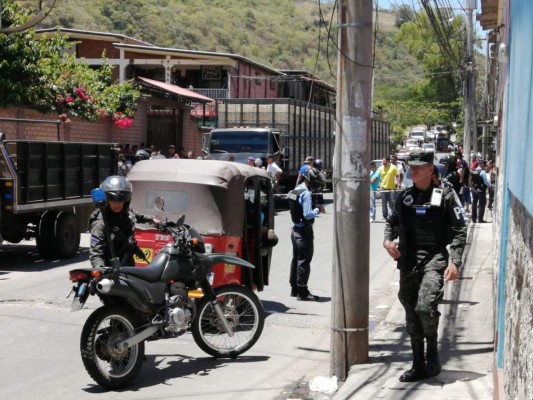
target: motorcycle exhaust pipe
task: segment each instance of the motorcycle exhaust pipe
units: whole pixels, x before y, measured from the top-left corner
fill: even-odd
[[[96,288],[100,293],[108,295],[113,296],[121,297],[126,299],[133,304],[136,308],[143,309],[144,307],[141,299],[135,293],[133,289],[127,285],[117,284],[113,281],[109,279],[105,278],[96,284]]]
[[[102,293],[105,294],[109,294],[114,284],[114,283],[112,280],[108,279],[103,279],[97,283],[96,286],[97,290]]]

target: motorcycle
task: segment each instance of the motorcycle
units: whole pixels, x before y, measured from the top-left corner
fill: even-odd
[[[87,268],[74,269],[69,272],[70,280],[76,284],[72,289],[74,296],[72,312],[82,309],[90,294],[98,296],[103,304],[91,314],[83,326],[80,343],[81,357],[86,370],[93,380],[103,387],[114,389],[126,386],[138,373],[144,360],[145,341],[175,338],[190,330],[197,345],[206,353],[217,358],[228,357],[233,359],[250,349],[260,337],[264,326],[264,310],[261,303],[253,291],[243,286],[232,284],[213,288],[209,279],[211,265],[223,263],[254,269],[252,264],[233,256],[225,254],[205,254],[205,246],[202,238],[194,228],[184,224],[185,215],[174,222],[159,223],[158,229],[172,236],[172,242],[162,249],[150,264],[144,268],[121,266],[111,246],[112,266],[97,269]],[[94,189],[92,195],[97,208],[105,204],[105,195],[101,189]],[[200,300],[190,298],[187,291],[202,288],[203,296]],[[164,206],[164,198],[155,198],[160,208]],[[110,233],[106,231],[108,243],[112,243],[110,239]]]

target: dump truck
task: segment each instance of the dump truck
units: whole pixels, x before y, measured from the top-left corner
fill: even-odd
[[[0,133],[0,242],[4,241],[14,243],[35,238],[39,254],[45,258],[71,258],[78,252],[81,232],[86,230],[88,217],[94,208],[91,198],[91,190],[99,185],[102,180],[116,172],[117,158],[114,144],[19,140],[7,140],[4,133]]]
[[[230,153],[235,157],[235,161],[245,163],[248,157],[260,158],[265,162],[267,154],[272,154],[276,162],[283,170],[280,186],[286,191],[293,188],[299,171],[308,155],[320,160],[328,177],[332,177],[334,147],[335,143],[335,109],[317,105],[294,99],[224,99],[217,102],[217,128],[205,134],[202,147],[207,159],[226,160]],[[390,154],[390,126],[386,121],[372,120],[372,157],[375,158]]]

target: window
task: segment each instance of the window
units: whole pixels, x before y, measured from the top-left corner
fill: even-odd
[[[148,191],[145,198],[145,210],[157,211],[154,202],[156,197],[161,197],[165,200],[164,207],[164,211],[173,214],[185,214],[188,206],[188,193],[184,191],[155,189],[151,189],[153,190]]]

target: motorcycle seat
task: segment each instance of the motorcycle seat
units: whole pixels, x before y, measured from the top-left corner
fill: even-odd
[[[121,272],[134,276],[149,282],[155,282],[161,279],[164,269],[168,259],[168,254],[162,252],[157,255],[149,265],[145,267],[122,267]]]

